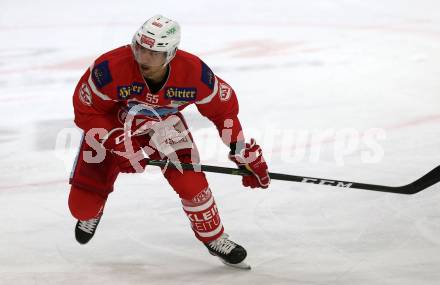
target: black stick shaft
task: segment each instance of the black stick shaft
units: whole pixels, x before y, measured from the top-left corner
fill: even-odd
[[[316,184],[329,186],[333,186],[347,189],[350,188],[400,194],[414,194],[423,190],[435,184],[440,181],[440,166],[438,166],[417,180],[409,184],[403,186],[397,187],[362,183],[329,179],[283,174],[270,172],[269,175],[271,179],[295,182]],[[251,172],[243,169],[215,166],[198,164],[180,163],[179,164],[170,162],[166,160],[148,160],[147,164],[162,167],[170,167],[178,169],[201,171],[234,175],[251,175]]]

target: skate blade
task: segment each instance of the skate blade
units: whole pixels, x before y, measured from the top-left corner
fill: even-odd
[[[245,270],[251,270],[251,266],[248,264],[244,262],[242,262],[235,264],[229,263],[220,258],[219,258],[225,265],[235,268]]]

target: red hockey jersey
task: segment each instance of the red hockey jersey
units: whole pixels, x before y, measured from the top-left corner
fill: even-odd
[[[242,139],[242,128],[237,117],[239,109],[237,98],[233,89],[224,81],[213,73],[209,67],[196,56],[182,50],[178,50],[174,59],[169,63],[170,67],[169,76],[163,87],[154,94],[150,90],[140,71],[138,64],[135,60],[130,46],[126,45],[103,54],[94,62],[81,78],[76,87],[73,97],[73,101],[75,116],[75,124],[85,131],[95,128],[103,128],[108,131],[120,126],[117,116],[120,109],[125,108],[132,103],[141,103],[155,109],[174,109],[180,111],[190,104],[195,104],[202,115],[208,118],[214,123],[221,135],[223,130],[227,128],[230,139],[223,139],[225,143],[235,142]]]

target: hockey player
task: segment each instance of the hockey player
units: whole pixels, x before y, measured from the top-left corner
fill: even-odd
[[[104,211],[104,206],[119,173],[141,173],[146,165],[144,153],[151,159],[167,159],[174,162],[198,163],[197,148],[180,111],[190,104],[195,104],[200,112],[214,123],[224,143],[230,147],[229,159],[239,167],[249,169],[253,175],[243,177],[243,186],[255,188],[267,188],[270,182],[267,166],[260,148],[253,139],[245,143],[240,122],[238,118],[238,102],[234,90],[223,80],[214,74],[208,66],[196,56],[178,49],[180,38],[180,28],[177,22],[158,15],[145,22],[134,35],[131,44],[110,51],[98,57],[77,83],[73,98],[76,125],[85,132],[72,172],[70,181],[71,187],[68,204],[72,215],[78,220],[75,229],[76,240],[83,245],[93,237]],[[203,172],[190,170],[181,171],[173,168],[163,168],[163,175],[181,199],[184,211],[189,219],[196,238],[204,244],[212,255],[218,256],[225,264],[249,269],[243,261],[247,254],[244,248],[231,240],[224,230],[213,195]]]

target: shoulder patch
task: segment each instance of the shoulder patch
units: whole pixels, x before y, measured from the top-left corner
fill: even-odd
[[[94,66],[93,70],[92,71],[92,78],[95,84],[98,88],[101,88],[112,82],[113,80],[110,72],[108,59]]]
[[[83,83],[79,89],[78,92],[78,96],[80,100],[84,105],[88,106],[92,106],[92,94],[89,87],[87,83]]]
[[[214,75],[210,68],[201,60],[200,61],[202,66],[201,77],[201,81],[205,84],[207,85],[210,90],[213,90],[215,81]]]

